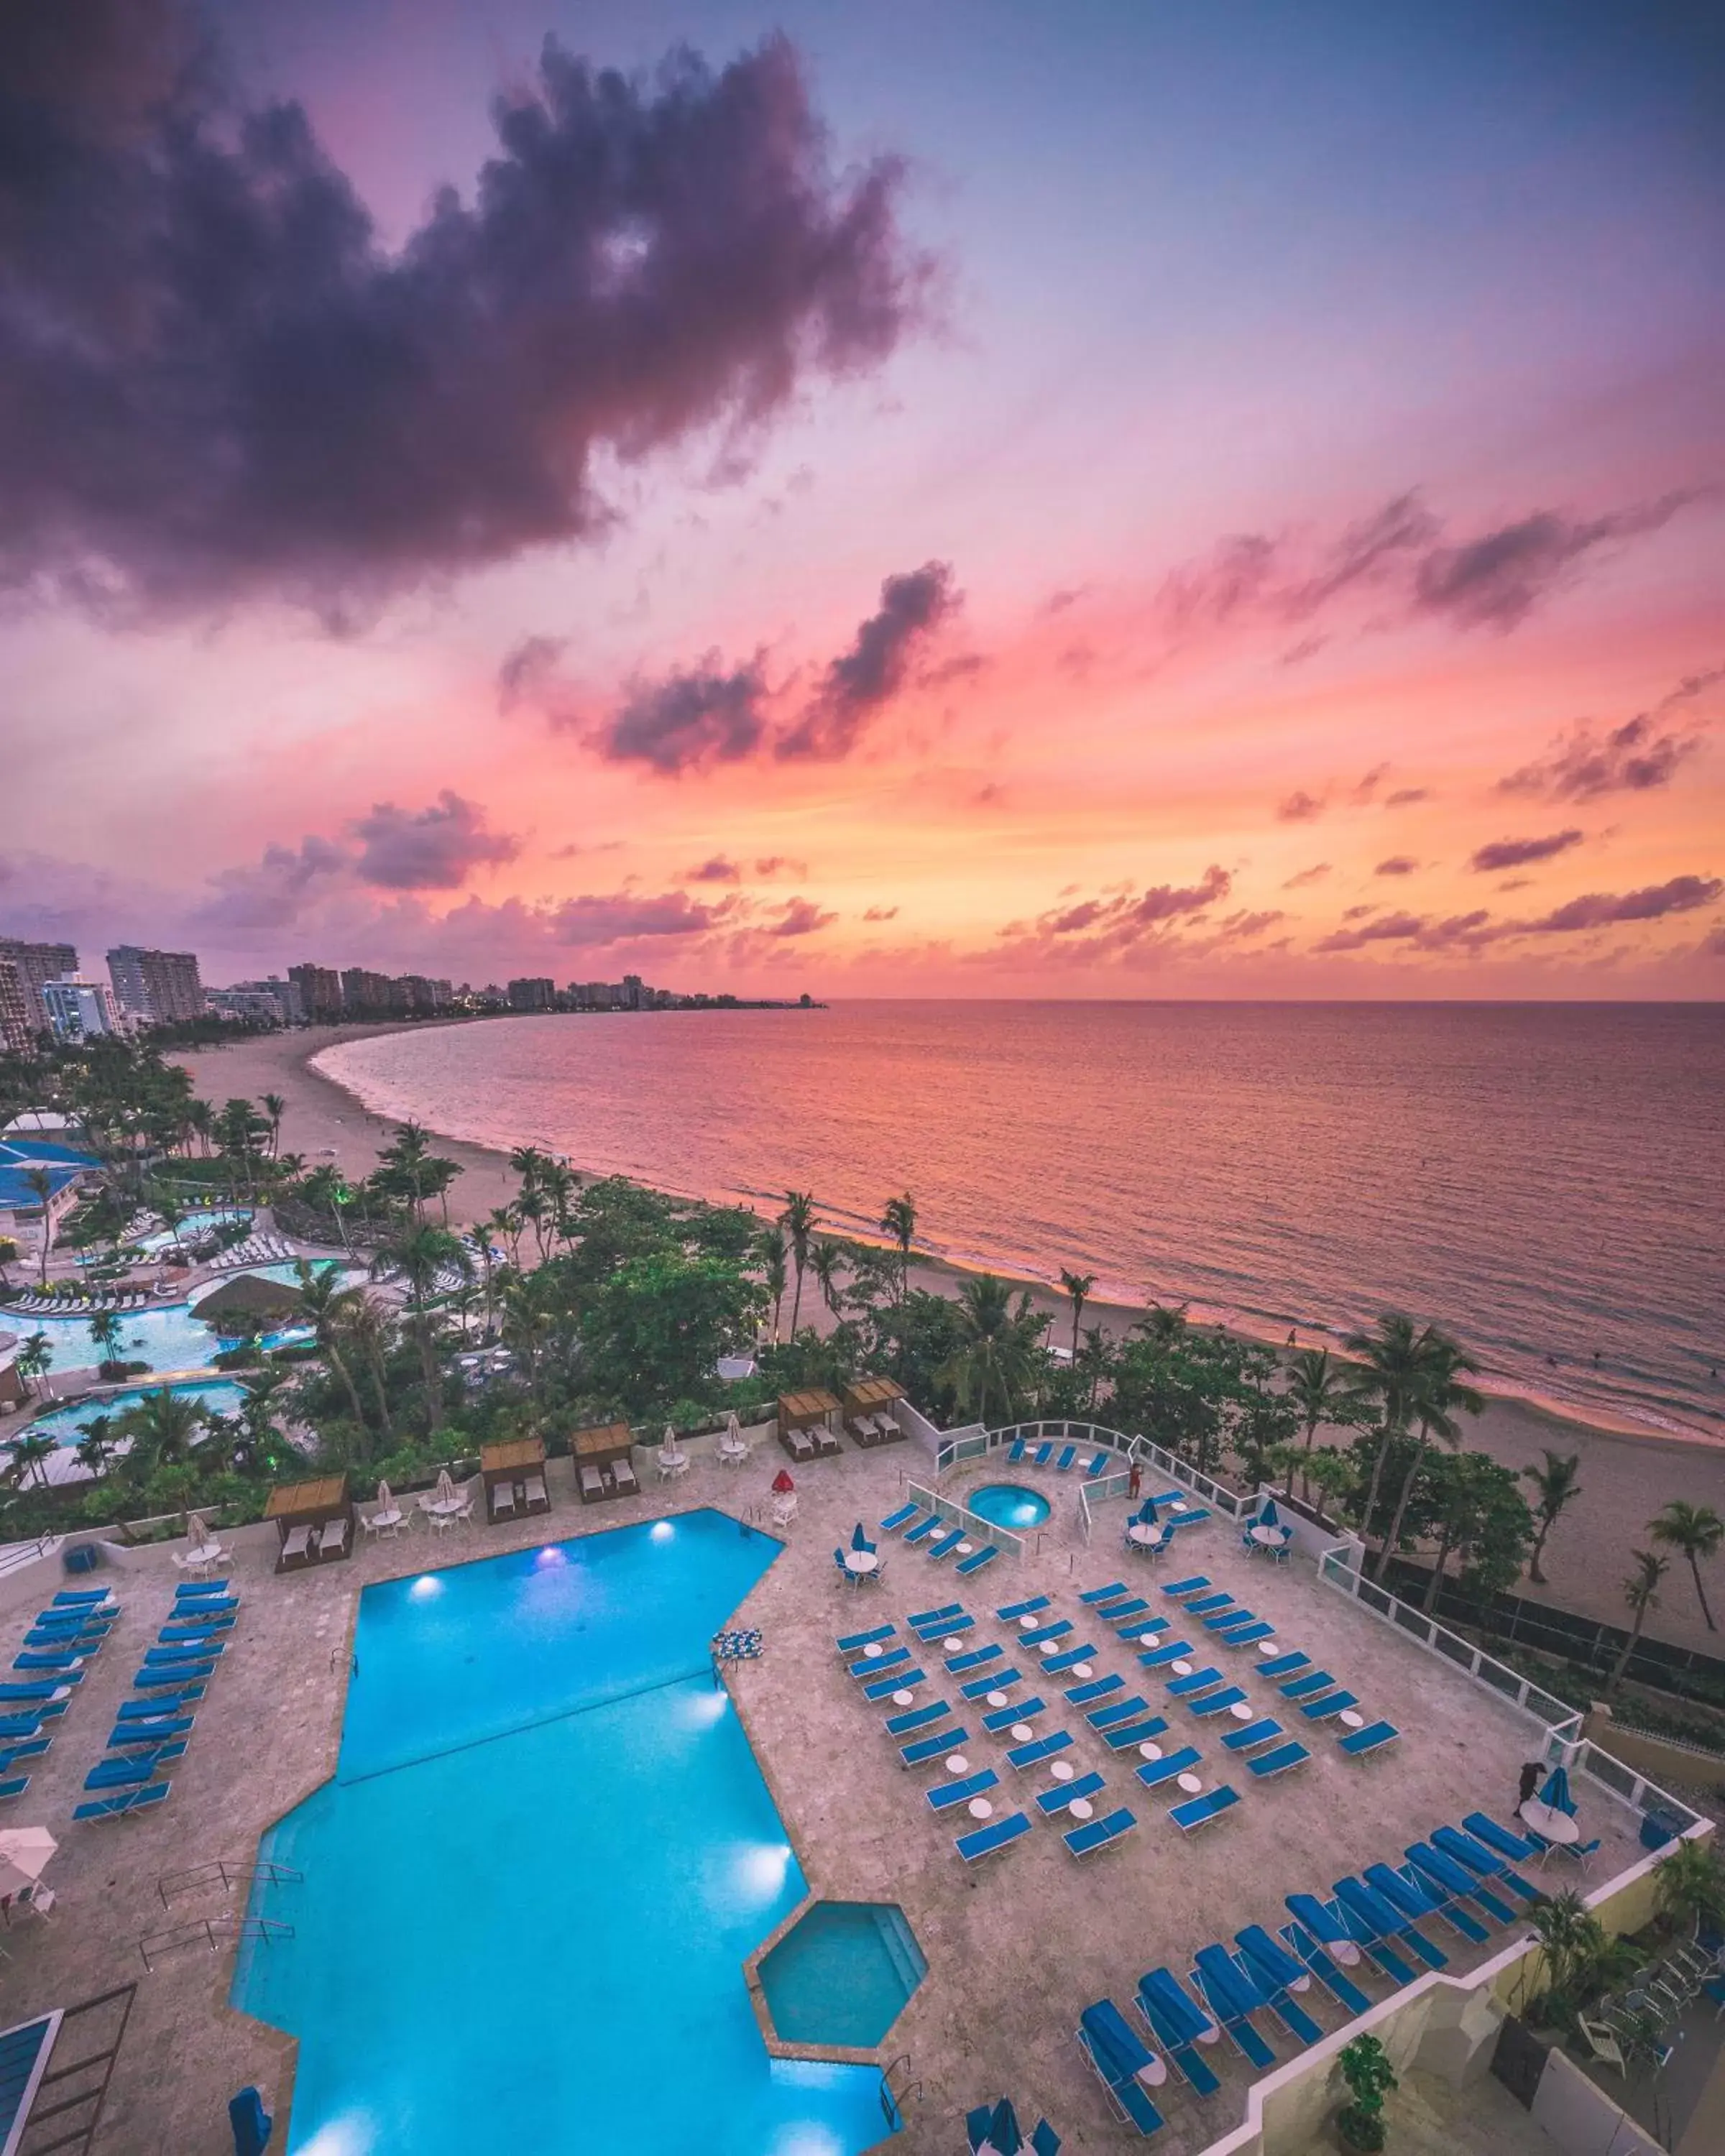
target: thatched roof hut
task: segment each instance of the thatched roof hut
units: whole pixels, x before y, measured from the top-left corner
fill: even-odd
[[[238,1335],[275,1327],[291,1322],[302,1313],[303,1305],[298,1287],[254,1274],[242,1273],[224,1282],[194,1305],[194,1315],[223,1335]]]

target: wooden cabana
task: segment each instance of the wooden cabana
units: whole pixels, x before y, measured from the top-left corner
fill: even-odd
[[[482,1447],[480,1468],[485,1491],[487,1521],[492,1522],[551,1509],[545,1474],[545,1451],[542,1441],[534,1435]]]
[[[280,1546],[275,1570],[278,1573],[352,1555],[353,1508],[348,1496],[346,1476],[341,1475],[272,1487],[264,1517],[277,1524]]]
[[[631,1428],[626,1421],[578,1430],[571,1440],[578,1492],[584,1505],[638,1492],[639,1486],[630,1461]]]
[[[839,1414],[840,1403],[835,1394],[823,1389],[810,1389],[780,1397],[778,1404],[778,1430],[780,1445],[793,1461],[806,1461],[821,1455],[836,1454],[843,1448],[829,1419]]]
[[[300,1290],[295,1286],[256,1275],[243,1273],[223,1283],[193,1305],[193,1315],[225,1337],[235,1337],[280,1327],[302,1314],[304,1306]]]
[[[902,1440],[904,1435],[892,1413],[892,1404],[905,1396],[902,1386],[885,1376],[858,1379],[845,1388],[841,1400],[845,1429],[859,1446],[870,1448]]]

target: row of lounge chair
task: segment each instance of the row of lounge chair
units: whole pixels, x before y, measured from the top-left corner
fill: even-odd
[[[184,1754],[195,1723],[192,1708],[203,1697],[227,1648],[240,1604],[226,1579],[177,1585],[172,1610],[133,1679],[133,1695],[120,1706],[104,1757],[85,1778],[86,1800],[74,1810],[74,1821],[92,1821],[131,1816],[167,1800],[172,1791],[171,1779],[159,1779],[157,1770]]]
[[[969,1531],[915,1503],[906,1503],[880,1522],[882,1532],[900,1535],[907,1546],[925,1546],[927,1555],[937,1563],[955,1553],[968,1538]],[[998,1546],[985,1542],[958,1558],[955,1568],[959,1574],[971,1575],[983,1570],[999,1556]]]
[[[617,1458],[602,1462],[583,1461],[578,1462],[578,1491],[583,1504],[638,1494],[640,1486],[628,1455],[620,1453]]]
[[[213,1270],[223,1271],[234,1270],[260,1264],[292,1261],[297,1255],[280,1237],[267,1234],[253,1235],[219,1253],[211,1262]]]
[[[120,1616],[120,1605],[107,1589],[63,1592],[37,1614],[13,1662],[12,1679],[0,1686],[0,1799],[13,1800],[26,1792],[33,1768],[15,1774],[18,1763],[39,1761],[49,1749],[53,1736],[43,1725],[62,1717]]]
[[[1057,1440],[1040,1442],[1017,1437],[1007,1448],[1008,1464],[1052,1468],[1055,1472],[1066,1473],[1074,1468],[1082,1447],[1075,1442],[1060,1445]],[[1098,1477],[1117,1456],[1108,1448],[1096,1450],[1084,1465],[1084,1477],[1088,1480]]]
[[[81,1289],[59,1294],[33,1293],[6,1296],[7,1309],[24,1315],[84,1316],[110,1312],[123,1313],[143,1308],[152,1301],[148,1290],[92,1291]]]

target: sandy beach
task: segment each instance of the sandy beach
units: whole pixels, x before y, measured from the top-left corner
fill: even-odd
[[[1621,1586],[1633,1549],[1647,1547],[1645,1523],[1673,1497],[1725,1509],[1725,1445],[1702,1435],[1676,1437],[1582,1421],[1517,1398],[1497,1398],[1469,1428],[1467,1443],[1515,1470],[1538,1461],[1545,1447],[1580,1455],[1580,1493],[1559,1522],[1543,1558],[1549,1600],[1614,1624],[1625,1621]],[[340,1043],[403,1029],[379,1024],[246,1037],[225,1047],[180,1055],[200,1093],[213,1101],[275,1092],[285,1100],[280,1146],[313,1163],[332,1160],[355,1178],[370,1172],[395,1126],[370,1112],[348,1090],[313,1066],[312,1059]],[[504,1155],[490,1148],[439,1136],[437,1149],[464,1169],[450,1194],[451,1221],[470,1225],[511,1199],[518,1185]],[[1687,1568],[1674,1565],[1663,1586],[1661,1605],[1647,1627],[1651,1635],[1716,1656],[1725,1654],[1725,1633],[1709,1633],[1700,1615]],[[931,1263],[913,1269],[917,1285],[949,1293],[961,1275],[951,1265]],[[1137,1312],[1096,1303],[1087,1309],[1086,1322],[1122,1331]],[[1725,1561],[1717,1560],[1703,1573],[1717,1614],[1725,1620]],[[1061,1295],[1028,1281],[1036,1303],[1069,1324],[1070,1306]]]

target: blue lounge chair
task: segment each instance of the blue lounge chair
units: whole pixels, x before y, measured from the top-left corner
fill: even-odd
[[[1219,1590],[1195,1599],[1189,1599],[1185,1605],[1189,1614],[1202,1618],[1238,1606],[1231,1594]]]
[[[1022,1772],[1071,1747],[1073,1740],[1069,1732],[1058,1731],[1009,1749],[1005,1755],[1008,1763],[1017,1772]]]
[[[223,1645],[219,1641],[179,1645],[156,1645],[145,1650],[145,1666],[152,1667],[177,1666],[199,1661],[218,1661],[224,1651]]]
[[[34,1672],[49,1672],[81,1669],[87,1656],[84,1651],[66,1650],[23,1651],[14,1660],[12,1668],[27,1675]]]
[[[1111,1455],[1106,1449],[1098,1450],[1086,1464],[1085,1472],[1086,1479],[1094,1479],[1104,1471]]]
[[[1055,1449],[1053,1441],[1041,1443],[1036,1449],[1032,1464],[1039,1467],[1047,1466]]]
[[[1209,1507],[1188,1506],[1178,1512],[1170,1511],[1163,1524],[1171,1530],[1189,1529],[1204,1523],[1214,1516]]]
[[[1470,1900],[1495,1922],[1506,1926],[1516,1920],[1517,1911],[1465,1868],[1429,1843],[1415,1842],[1404,1851],[1409,1866],[1422,1879],[1430,1892],[1448,1901]]]
[[[1462,1825],[1482,1844],[1512,1861],[1519,1861],[1539,1854],[1538,1845],[1517,1832],[1502,1827],[1489,1815],[1478,1811],[1466,1815]]]
[[[14,1763],[22,1758],[39,1757],[46,1753],[52,1743],[51,1736],[41,1735],[0,1746],[0,1771],[9,1771]]]
[[[1274,1637],[1276,1627],[1260,1619],[1240,1628],[1225,1631],[1221,1635],[1223,1644],[1231,1648],[1255,1645],[1260,1640]]]
[[[1061,1640],[1074,1630],[1072,1620],[1060,1617],[1021,1633],[1019,1644],[1029,1646],[1040,1646],[1044,1641]]]
[[[1147,1789],[1158,1788],[1176,1779],[1179,1774],[1191,1772],[1201,1763],[1202,1755],[1196,1748],[1187,1746],[1158,1760],[1145,1763],[1136,1770],[1137,1780]]]
[[[1206,1630],[1225,1638],[1257,1622],[1255,1614],[1243,1608],[1238,1607],[1216,1614],[1202,1616],[1201,1620]]]
[[[961,1696],[968,1700],[983,1699],[993,1691],[1004,1691],[1022,1681],[1022,1675],[1015,1667],[999,1671],[988,1670],[982,1676],[971,1680],[960,1687]]]
[[[1247,1761],[1249,1770],[1256,1779],[1263,1780],[1273,1778],[1306,1763],[1312,1756],[1308,1750],[1296,1741],[1289,1740]]]
[[[71,1687],[81,1682],[85,1672],[81,1670],[67,1670],[44,1680],[0,1684],[0,1701],[19,1703],[49,1702],[68,1694]]]
[[[228,1578],[178,1583],[176,1588],[176,1601],[200,1599],[225,1595],[231,1584]]]
[[[1284,1902],[1293,1919],[1322,1947],[1346,1948],[1358,1943],[1357,1934],[1337,1903],[1327,1902],[1307,1892],[1290,1893]]]
[[[69,1693],[65,1699],[36,1703],[27,1710],[0,1716],[0,1740],[37,1735],[43,1719],[53,1718],[64,1714],[69,1700]]]
[[[1341,1922],[1343,1935],[1393,1985],[1404,1986],[1414,1982],[1418,1971],[1390,1943],[1392,1935],[1378,1931],[1356,1911],[1344,1907],[1339,1902],[1315,1905],[1327,1908]],[[1296,1897],[1289,1897],[1290,1907]]]
[[[981,1669],[1004,1659],[1004,1650],[997,1644],[991,1643],[986,1646],[963,1650],[946,1658],[945,1666],[950,1674],[957,1675],[970,1671]]]
[[[1008,1455],[1009,1464],[1016,1465],[1022,1461],[1028,1450],[1027,1440],[1020,1437],[1013,1440],[1009,1449]]]
[[[1124,1679],[1117,1673],[1090,1680],[1067,1689],[1064,1695],[1070,1703],[1081,1707],[1088,1707],[1123,1689]]]
[[[959,1635],[975,1627],[975,1620],[967,1613],[962,1612],[924,1627],[914,1627],[921,1641],[925,1645]]]
[[[1186,1676],[1173,1678],[1168,1681],[1167,1688],[1171,1697],[1185,1699],[1199,1696],[1224,1682],[1223,1673],[1211,1666]]]
[[[1507,1887],[1526,1903],[1539,1898],[1540,1891],[1520,1875],[1477,1837],[1459,1830],[1443,1825],[1435,1830],[1430,1838],[1434,1846],[1480,1878]]]
[[[906,1620],[911,1628],[920,1635],[936,1630],[944,1623],[965,1614],[962,1603],[950,1602],[926,1611],[910,1614]]]
[[[1040,1697],[1034,1696],[1029,1699],[993,1711],[983,1717],[983,1727],[991,1734],[998,1734],[1018,1723],[1029,1722],[1037,1715],[1045,1711],[1045,1704]]]
[[[1118,1594],[1094,1605],[1097,1615],[1113,1624],[1142,1613],[1151,1606],[1142,1596],[1134,1595],[1129,1589],[1122,1589]]]
[[[1117,1581],[1104,1587],[1083,1592],[1078,1599],[1087,1605],[1095,1605],[1111,1601],[1119,1595],[1128,1592],[1126,1583]]]
[[[922,1508],[916,1502],[905,1504],[881,1520],[880,1525],[881,1532],[896,1533],[916,1517]]]
[[[911,1690],[925,1680],[925,1674],[920,1666],[914,1666],[908,1669],[896,1670],[884,1676],[877,1678],[862,1686],[862,1696],[871,1702],[890,1697],[900,1691]]]
[[[1207,2040],[1214,2025],[1209,2015],[1194,2001],[1165,1967],[1146,1973],[1140,1981],[1133,2003],[1142,2021],[1166,2053],[1171,2063],[1196,2095],[1206,2098],[1219,2092],[1221,2084],[1197,2048],[1200,2041]]]
[[[1123,1642],[1132,1643],[1147,1638],[1153,1639],[1167,1628],[1172,1620],[1166,1613],[1159,1614],[1153,1614],[1134,1619],[1117,1626],[1117,1636]]]
[[[1318,1700],[1301,1703],[1301,1711],[1307,1718],[1315,1721],[1331,1719],[1344,1712],[1353,1709],[1357,1704],[1356,1696],[1343,1689]]]
[[[1060,1783],[1038,1795],[1035,1801],[1040,1810],[1046,1816],[1052,1816],[1065,1810],[1076,1799],[1089,1799],[1105,1787],[1104,1777],[1098,1773],[1091,1772],[1069,1783]]]
[[[932,1514],[906,1531],[902,1539],[906,1545],[918,1544],[932,1536],[942,1523],[938,1514]]]
[[[998,1608],[995,1614],[1001,1622],[1015,1623],[1024,1616],[1037,1614],[1052,1605],[1049,1595],[1040,1594],[1023,1600]]]
[[[1434,1891],[1411,1867],[1395,1867],[1377,1861],[1367,1866],[1362,1876],[1366,1885],[1384,1897],[1413,1925],[1434,1917],[1445,1922],[1471,1944],[1481,1945],[1489,1943],[1490,1932],[1467,1912]]]
[[[967,1863],[973,1862],[997,1852],[1030,1830],[1031,1820],[1020,1811],[991,1822],[981,1828],[955,1838],[955,1848]]]
[[[215,1664],[212,1661],[183,1662],[166,1667],[143,1666],[135,1674],[132,1681],[134,1690],[175,1687],[190,1681],[206,1681],[214,1674]]]
[[[1058,1654],[1043,1658],[1042,1667],[1047,1674],[1056,1675],[1094,1661],[1096,1651],[1093,1646],[1086,1644],[1066,1649]]]
[[[1194,1650],[1185,1641],[1168,1641],[1141,1653],[1138,1659],[1142,1666],[1148,1669],[1158,1669],[1166,1666],[1174,1661],[1188,1657]]]
[[[956,1568],[957,1573],[968,1575],[975,1573],[993,1561],[1000,1553],[999,1548],[992,1544],[986,1544],[976,1549],[968,1556],[960,1559]]]
[[[1301,1701],[1315,1697],[1336,1687],[1337,1681],[1329,1672],[1319,1671],[1303,1673],[1277,1686],[1282,1696],[1291,1701]]]
[[[7,1801],[20,1796],[27,1790],[30,1777],[27,1774],[0,1781],[0,1801]]]
[[[999,1784],[999,1775],[990,1768],[970,1774],[960,1779],[933,1785],[925,1793],[931,1808],[937,1812],[949,1810],[957,1804],[967,1804]]]
[[[1354,1758],[1369,1757],[1399,1740],[1399,1731],[1386,1721],[1380,1720],[1357,1731],[1349,1732],[1341,1738],[1338,1748],[1346,1755]]]
[[[838,1638],[835,1643],[838,1652],[843,1656],[853,1656],[860,1654],[868,1645],[881,1644],[895,1635],[896,1626],[890,1621],[869,1630],[852,1633]]]
[[[1101,1733],[1104,1741],[1112,1751],[1123,1752],[1142,1743],[1150,1742],[1166,1733],[1168,1725],[1163,1717],[1153,1716],[1111,1726]]]
[[[236,1614],[240,1605],[236,1597],[213,1595],[208,1599],[182,1599],[175,1604],[174,1616],[178,1622],[211,1616]]]
[[[264,2156],[273,2131],[274,2118],[264,2109],[260,2094],[254,2086],[248,2086],[229,2100],[228,2111],[235,2156]]]
[[[1306,2046],[1321,2041],[1325,2032],[1291,1994],[1296,1987],[1303,1989],[1309,1980],[1309,1971],[1260,1926],[1250,1926],[1235,1935],[1235,1952],[1229,1957],[1245,1983],[1254,1987],[1263,2006],[1280,2020],[1296,2041]]]
[[[1262,2073],[1276,2065],[1275,2054],[1250,2017],[1263,2005],[1260,1994],[1233,1960],[1219,1945],[1213,1944],[1199,1950],[1190,1980],[1230,2041],[1254,2068]]]
[[[1286,1945],[1309,1969],[1316,1979],[1351,2019],[1368,2012],[1372,2003],[1368,1994],[1343,1974],[1333,1958],[1302,1925],[1292,1922],[1281,1928],[1279,1935]]]
[[[1258,1675],[1268,1681],[1276,1681],[1290,1676],[1311,1666],[1310,1656],[1297,1650],[1291,1650],[1275,1657],[1261,1661],[1258,1666]]]
[[[123,1789],[91,1799],[78,1805],[71,1815],[74,1821],[99,1820],[132,1815],[150,1806],[166,1800],[172,1790],[171,1781],[148,1783],[136,1788]]]
[[[901,1763],[906,1768],[913,1768],[954,1752],[966,1741],[967,1732],[962,1725],[954,1725],[899,1748]]]
[[[195,1623],[171,1623],[163,1625],[158,1634],[158,1639],[164,1643],[196,1640],[221,1637],[234,1630],[236,1620],[229,1616],[199,1620]]]
[[[930,1725],[944,1720],[952,1712],[948,1703],[943,1700],[911,1708],[885,1719],[883,1726],[886,1732],[896,1739],[908,1738],[919,1730],[927,1730]]]
[[[1065,1832],[1063,1837],[1068,1850],[1076,1857],[1084,1857],[1119,1841],[1138,1824],[1129,1809],[1120,1808],[1102,1818],[1088,1820]]]
[[[194,1727],[194,1717],[185,1716],[168,1718],[159,1722],[118,1723],[110,1735],[106,1744],[110,1750],[131,1746],[147,1747],[159,1743],[168,1738],[187,1736]]]
[[[1272,1718],[1262,1717],[1224,1735],[1221,1741],[1224,1748],[1242,1753],[1283,1736],[1281,1726]]]
[[[1148,1703],[1142,1696],[1135,1694],[1127,1699],[1110,1698],[1106,1704],[1087,1711],[1086,1719],[1093,1728],[1101,1729],[1117,1721],[1133,1719],[1148,1710]]]
[[[1243,1689],[1236,1686],[1229,1686],[1195,1701],[1189,1702],[1189,1710],[1195,1718],[1204,1718],[1230,1711],[1235,1706],[1247,1704],[1247,1697]]]
[[[1069,1444],[1061,1450],[1055,1463],[1056,1471],[1062,1473],[1069,1471],[1076,1459],[1078,1449],[1076,1445]]]
[[[856,1679],[873,1678],[908,1663],[911,1658],[910,1650],[901,1645],[889,1649],[880,1656],[871,1657],[864,1656],[847,1665],[847,1674]]]
[[[1416,1929],[1411,1919],[1368,1882],[1350,1877],[1335,1882],[1333,1891],[1340,1905],[1371,1928],[1375,1936],[1408,1947],[1429,1969],[1441,1969],[1448,1966],[1448,1957]]]
[[[111,1595],[111,1589],[105,1587],[80,1590],[60,1590],[52,1597],[53,1606],[73,1608],[88,1607],[106,1602]]]
[[[1168,1816],[1183,1834],[1200,1830],[1239,1802],[1237,1793],[1227,1784],[1219,1784],[1208,1792],[1177,1804],[1171,1809]]]
[[[170,1760],[183,1754],[187,1748],[184,1739],[156,1748],[139,1756],[100,1763],[86,1775],[83,1787],[87,1790],[110,1789],[140,1784],[152,1779],[158,1760]]]
[[[942,1560],[956,1550],[960,1542],[964,1539],[963,1529],[954,1527],[928,1547],[927,1555],[932,1562]]]
[[[1210,1588],[1211,1583],[1205,1575],[1193,1575],[1177,1582],[1163,1585],[1161,1591],[1167,1597],[1178,1599],[1199,1594]]]
[[[1144,2069],[1154,2066],[1154,2058],[1109,1999],[1086,2007],[1081,2015],[1077,2039],[1083,2053],[1099,2079],[1115,2116],[1147,2138],[1160,2130],[1164,2123],[1138,2076]]]

